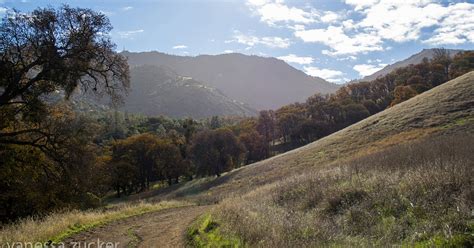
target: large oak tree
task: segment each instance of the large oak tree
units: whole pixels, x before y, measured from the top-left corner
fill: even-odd
[[[106,94],[115,102],[119,102],[123,94],[129,86],[129,69],[125,58],[114,51],[115,46],[108,35],[112,28],[108,18],[104,15],[89,9],[73,8],[65,5],[57,9],[49,8],[39,8],[30,13],[22,13],[14,10],[6,15],[0,23],[0,144],[11,144],[35,146],[43,150],[52,150],[56,134],[48,132],[43,121],[49,117],[47,97],[54,92],[64,92],[67,99],[79,88],[82,92],[89,92],[101,96]]]

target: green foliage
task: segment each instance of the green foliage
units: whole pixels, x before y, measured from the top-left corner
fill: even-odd
[[[222,234],[220,226],[216,220],[212,218],[212,216],[208,214],[201,217],[188,229],[187,236],[188,241],[190,246],[197,247],[247,247],[241,240],[235,237],[227,235]]]
[[[112,171],[112,184],[119,197],[121,193],[129,194],[148,189],[152,181],[163,180],[167,180],[169,184],[177,183],[181,175],[187,175],[189,170],[188,163],[185,162],[179,147],[179,137],[175,137],[174,140],[167,138],[161,138],[155,134],[145,133],[146,134],[135,135],[123,140],[115,141],[112,146],[112,158],[109,163]]]
[[[41,146],[0,144],[0,175],[2,194],[0,198],[1,205],[0,218],[2,222],[34,214],[40,215],[55,209],[69,207],[90,208],[98,205],[97,199],[93,200],[91,196],[101,193],[93,189],[97,184],[92,179],[95,174],[93,166],[96,162],[96,155],[97,147],[91,141],[94,136],[95,124],[83,116],[77,116],[64,106],[57,106],[50,109],[50,117],[46,119],[48,126],[44,128],[54,135],[50,137],[55,140],[55,146]]]
[[[222,128],[221,129],[201,131],[192,139],[189,152],[196,167],[196,173],[201,176],[213,175],[220,176],[220,174],[224,172],[240,166],[241,161],[244,148],[230,129]]]
[[[53,104],[49,101],[52,93],[59,91],[68,99],[77,88],[99,95],[106,94],[115,102],[120,101],[121,94],[127,89],[129,82],[128,66],[124,57],[114,52],[114,45],[108,37],[111,27],[110,23],[106,16],[90,9],[74,8],[64,5],[58,8],[39,8],[30,13],[21,13],[15,10],[3,17],[0,23],[0,175],[2,194],[0,201],[0,221],[4,222],[30,215],[41,215],[53,210],[63,208],[86,208],[97,206],[98,202],[92,195],[96,193],[91,179],[93,174],[92,169],[96,159],[97,146],[92,141],[99,128],[94,121],[75,113],[64,103]]]
[[[108,19],[105,15],[89,9],[74,8],[64,5],[56,9],[52,8],[39,8],[28,14],[14,11],[3,17],[0,23],[0,89],[0,144],[27,144],[33,146],[47,145],[54,146],[54,139],[49,138],[56,134],[42,127],[50,114],[48,110],[49,104],[46,100],[50,94],[58,90],[62,90],[68,99],[77,88],[99,95],[107,94],[116,102],[120,101],[121,95],[128,87],[129,81],[128,65],[125,58],[114,51],[114,45],[107,35],[112,28]],[[10,124],[22,121],[28,128]],[[24,137],[27,133],[32,137]],[[40,142],[38,137],[44,137]]]
[[[413,244],[407,244],[406,247],[426,248],[431,247],[445,247],[449,248],[462,247],[473,247],[474,245],[474,238],[472,234],[457,234],[451,237],[437,236],[436,236],[429,239],[429,240],[417,242]]]
[[[263,136],[268,145],[268,155],[273,154],[272,149],[276,150],[280,147],[284,147],[283,151],[309,143],[357,122],[367,117],[411,98],[434,87],[474,69],[474,52],[470,51],[462,52],[453,57],[444,49],[437,49],[432,60],[425,59],[422,63],[401,68],[370,82],[363,82],[345,85],[334,94],[326,95],[317,94],[309,98],[302,104],[297,103],[284,106],[274,111],[261,111],[255,128],[258,133]]]

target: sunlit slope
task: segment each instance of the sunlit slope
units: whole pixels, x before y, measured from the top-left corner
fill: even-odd
[[[333,163],[380,150],[392,145],[418,139],[427,136],[442,135],[448,133],[474,133],[474,72],[471,72],[406,101],[324,138],[300,148],[251,165],[246,166],[228,173],[216,179],[205,179],[197,180],[170,188],[164,192],[158,192],[158,197],[196,197],[202,200],[211,201],[217,201],[232,195],[245,193],[259,186],[281,180],[288,177],[306,172],[311,168],[317,168],[323,166],[329,166]],[[140,198],[146,196],[141,194]]]

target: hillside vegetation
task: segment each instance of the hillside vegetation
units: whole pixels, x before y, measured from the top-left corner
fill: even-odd
[[[474,73],[471,72],[313,143],[298,149],[229,173],[221,178],[190,187],[184,186],[174,192],[174,196],[186,195],[199,198],[198,189],[207,190],[199,197],[209,200],[224,200],[213,213],[215,225],[229,237],[238,237],[244,242],[253,246],[282,246],[293,245],[312,246],[317,243],[355,245],[412,244],[416,243],[437,244],[467,244],[472,241],[472,218],[470,214],[473,204],[472,192],[473,158],[470,149],[474,127]]]
[[[472,125],[474,125],[474,72],[470,72],[411,99],[365,119],[344,129],[305,146],[235,170],[213,180],[203,179],[190,182],[158,192],[160,198],[183,196],[189,196],[194,197],[201,196],[212,201],[225,198],[231,194],[241,194],[254,190],[256,186],[278,181],[286,177],[303,173],[312,168],[321,168],[337,161],[344,161],[359,155],[375,152],[394,145],[419,139],[430,136],[437,136],[447,133],[455,133],[468,134],[473,132]],[[205,196],[198,194],[205,191]],[[135,197],[140,199],[140,194]]]
[[[309,170],[302,175],[286,178],[274,184],[259,188],[241,197],[226,199],[214,210],[213,220],[227,236],[239,237],[241,241],[251,246],[280,247],[294,246],[311,247],[315,245],[380,246],[391,244],[468,247],[474,245],[472,208],[473,204],[472,179],[474,157],[469,147],[474,145],[473,136],[456,136],[429,138],[407,144],[393,146],[382,151],[358,157],[345,162],[341,161],[329,168],[316,170]]]

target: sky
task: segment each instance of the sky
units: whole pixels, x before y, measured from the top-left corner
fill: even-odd
[[[131,1],[117,0],[0,0],[0,16],[13,8],[26,13],[38,7],[55,7],[66,3],[72,7],[90,8],[108,16],[114,28],[110,35],[117,46],[117,50],[140,51],[157,51],[178,55],[193,56],[204,54],[241,53],[245,54],[279,58],[310,75],[321,77],[333,83],[342,83],[371,74],[387,65],[406,58],[426,48],[440,47],[458,49],[474,49],[474,0],[465,1],[417,0],[137,0]]]

